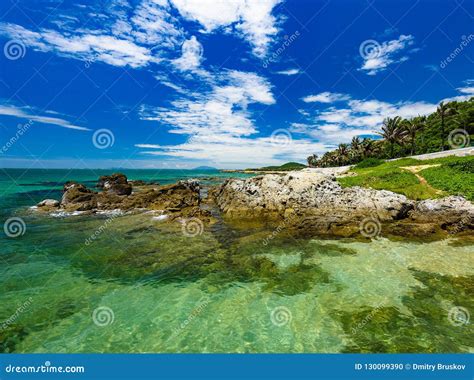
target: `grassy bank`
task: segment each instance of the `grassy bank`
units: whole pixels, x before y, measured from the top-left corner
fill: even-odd
[[[474,157],[470,157],[448,157],[421,161],[409,158],[382,163],[374,162],[375,166],[367,167],[362,163],[351,171],[357,175],[338,179],[343,187],[355,186],[368,187],[381,190],[388,190],[405,195],[409,198],[419,200],[431,198],[437,198],[449,195],[461,195],[474,202]]]

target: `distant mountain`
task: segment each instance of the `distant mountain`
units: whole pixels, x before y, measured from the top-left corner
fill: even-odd
[[[192,170],[208,171],[218,171],[218,169],[213,167],[207,166],[200,166],[195,168]]]

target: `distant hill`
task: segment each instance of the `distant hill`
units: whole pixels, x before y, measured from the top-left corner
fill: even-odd
[[[300,163],[294,162],[289,162],[279,166],[271,166],[263,167],[255,169],[247,169],[247,170],[268,171],[287,171],[300,170],[307,167],[306,165]]]
[[[207,166],[200,166],[195,168],[192,170],[208,171],[218,171],[218,169],[213,167]]]

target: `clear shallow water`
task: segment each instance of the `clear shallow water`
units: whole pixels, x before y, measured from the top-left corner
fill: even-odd
[[[271,230],[247,229],[235,230],[222,222],[194,237],[183,236],[179,226],[169,227],[149,214],[119,216],[108,221],[107,216],[57,218],[37,216],[25,210],[38,197],[43,199],[48,186],[28,192],[10,192],[8,196],[2,196],[2,219],[15,214],[26,221],[26,234],[16,238],[1,237],[0,246],[0,350],[6,352],[472,352],[473,326],[452,318],[453,307],[458,306],[472,313],[474,288],[473,245],[453,240],[425,243],[378,239],[369,243],[353,240],[293,239],[282,234],[265,246],[264,239]],[[100,235],[87,246],[85,240],[100,229]],[[43,178],[32,178],[30,183],[40,183]],[[46,176],[51,182],[58,179]]]

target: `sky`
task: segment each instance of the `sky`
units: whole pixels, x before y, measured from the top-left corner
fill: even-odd
[[[464,0],[123,0],[70,1],[48,0],[1,0],[0,5],[0,167],[43,168],[191,168],[204,165],[220,168],[242,168],[281,164],[290,161],[305,162],[308,154],[320,155],[355,136],[375,137],[384,118],[398,115],[406,118],[432,113],[441,100],[465,100],[474,94],[474,1]]]

